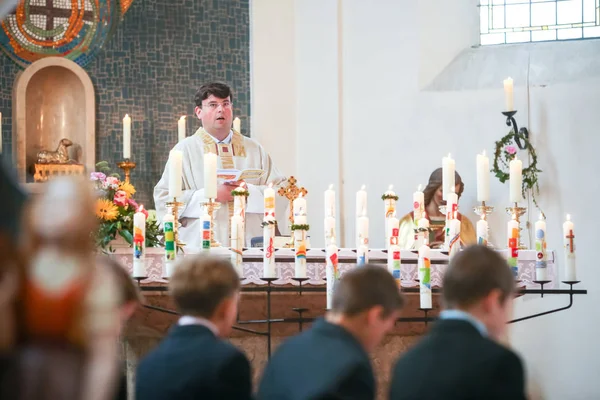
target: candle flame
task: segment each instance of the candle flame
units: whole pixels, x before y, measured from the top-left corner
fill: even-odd
[[[239,186],[240,188],[244,188],[246,185],[246,183],[245,182],[241,182]]]
[[[484,149],[482,153],[482,154],[485,158],[486,154],[486,150]]]
[[[364,186],[363,184],[361,187],[361,190],[365,190],[366,188],[365,184]]]
[[[334,185],[332,184],[329,185],[329,190],[333,190]]]
[[[271,181],[268,186],[270,188],[274,187],[273,186],[273,184]]]
[[[180,119],[181,120],[185,121],[186,117],[187,116],[181,116]]]
[[[419,184],[418,187],[417,191],[419,192],[422,191],[422,184]]]
[[[427,219],[425,218],[427,218],[427,213],[425,212],[423,212],[423,218]]]
[[[571,220],[571,218],[570,214],[567,214],[566,216],[566,220],[569,221]]]
[[[543,212],[541,211],[540,210],[539,219],[540,220],[545,220],[545,216]]]
[[[516,220],[517,218],[516,219],[516,215],[514,212],[512,215],[512,220]]]
[[[124,119],[130,118],[128,114],[126,114],[124,118],[126,118]]]
[[[448,157],[446,158],[450,159],[451,157],[451,153],[448,153]]]
[[[142,212],[143,209],[144,211],[144,206],[142,205],[140,205],[137,210],[137,212]]]
[[[303,197],[303,193],[301,191],[298,197],[298,198],[302,198]]]
[[[393,190],[393,186],[391,183],[388,187],[388,190],[391,191]]]

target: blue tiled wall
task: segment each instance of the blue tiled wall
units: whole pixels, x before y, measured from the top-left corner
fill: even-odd
[[[95,86],[97,102],[96,149],[97,160],[107,160],[113,165],[122,159],[122,118],[127,112],[132,118],[132,159],[138,164],[132,175],[132,181],[138,192],[135,199],[149,207],[153,206],[152,189],[162,173],[169,151],[177,140],[177,120],[182,115],[188,115],[187,131],[190,136],[200,125],[193,113],[193,97],[198,86],[205,81],[220,80],[230,84],[234,91],[234,114],[242,119],[243,132],[248,132],[250,105],[249,28],[249,0],[135,0],[118,30],[95,60],[85,67]],[[6,153],[11,145],[12,86],[19,68],[3,55],[0,59],[0,110],[3,114],[3,144]]]

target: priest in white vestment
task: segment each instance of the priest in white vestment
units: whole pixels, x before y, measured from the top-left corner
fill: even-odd
[[[202,126],[193,135],[182,140],[172,149],[181,151],[183,156],[183,196],[177,199],[185,204],[179,211],[180,228],[179,232],[181,241],[191,248],[201,248],[201,217],[204,212],[201,203],[205,201],[204,190],[203,158],[205,153],[217,154],[217,169],[261,169],[266,171],[261,178],[246,181],[250,196],[247,200],[245,232],[246,246],[250,246],[250,240],[255,237],[261,237],[263,231],[261,226],[264,210],[263,190],[270,183],[276,186],[284,182],[286,178],[275,167],[269,155],[258,142],[232,130],[233,113],[232,109],[231,90],[227,85],[220,83],[210,83],[202,86],[195,95],[195,113],[202,122]],[[233,200],[231,192],[240,182],[234,184],[218,183],[216,200],[221,203],[220,209],[215,213],[214,224],[215,239],[223,246],[229,246],[230,218],[233,213]],[[162,176],[154,190],[154,199],[158,218],[160,222],[167,211],[166,203],[173,200],[169,197],[169,163],[168,161]],[[277,219],[281,228],[287,226],[286,200],[278,197],[277,206]]]

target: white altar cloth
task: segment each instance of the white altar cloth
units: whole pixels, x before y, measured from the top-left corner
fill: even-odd
[[[263,255],[262,248],[248,248],[243,251],[244,262],[243,266],[244,276],[243,284],[267,285],[265,281],[261,280],[263,269],[262,259]],[[319,285],[325,285],[325,250],[318,248],[308,249],[307,256],[307,281],[302,284]],[[168,282],[163,278],[164,264],[164,248],[146,248],[146,279],[142,281],[143,284],[162,283]],[[299,285],[298,281],[294,281],[294,250],[287,248],[276,249],[275,255],[279,279],[272,283],[276,285],[283,285],[288,284]],[[520,250],[518,261],[518,272],[519,286],[524,286],[528,288],[539,288],[538,284],[533,283],[535,275],[536,250]],[[418,287],[417,252],[409,250],[401,250],[401,270],[402,286],[407,287]],[[443,275],[448,263],[448,254],[439,250],[431,250],[431,278],[433,286],[441,286]],[[339,267],[342,274],[355,266],[356,254],[354,250],[342,248],[339,252]],[[552,282],[545,285],[545,288],[558,288],[557,275],[554,251],[548,251],[547,267],[548,271],[548,277]],[[132,248],[119,248],[113,255],[131,272],[133,268]],[[381,249],[369,249],[369,262],[380,264],[385,267],[387,260],[386,251]],[[226,248],[212,248],[209,254],[222,257],[230,257],[230,250]],[[185,255],[179,254],[178,258],[202,252],[194,249],[187,249]],[[499,250],[506,258],[507,250]]]

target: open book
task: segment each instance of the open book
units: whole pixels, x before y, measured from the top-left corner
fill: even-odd
[[[217,179],[226,182],[233,182],[241,180],[247,180],[258,179],[262,177],[265,173],[265,171],[261,169],[247,169],[243,170],[231,169],[217,169]]]

